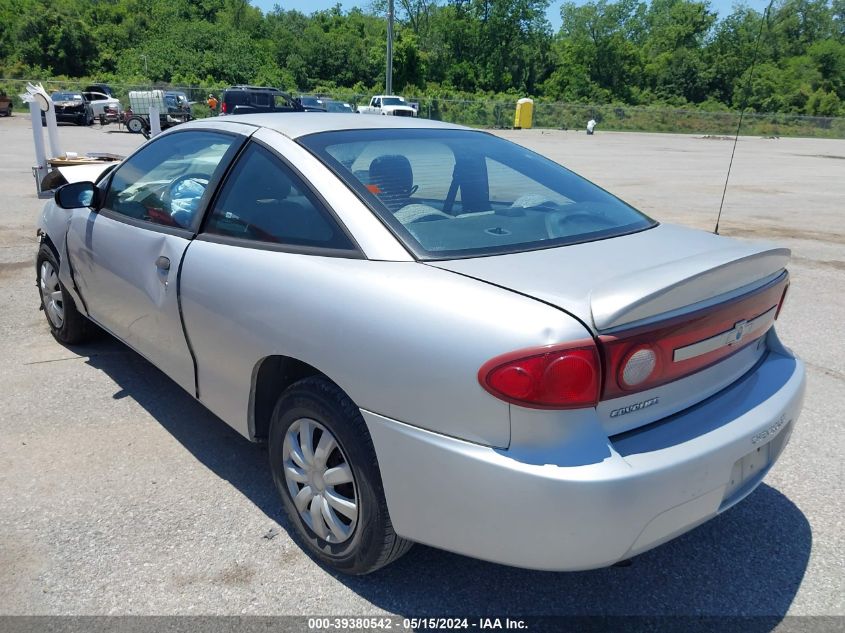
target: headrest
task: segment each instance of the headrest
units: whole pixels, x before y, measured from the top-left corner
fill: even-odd
[[[374,188],[374,192],[386,206],[390,208],[403,206],[410,195],[413,187],[413,174],[410,162],[404,155],[383,155],[372,160],[369,169],[369,177],[370,183]]]

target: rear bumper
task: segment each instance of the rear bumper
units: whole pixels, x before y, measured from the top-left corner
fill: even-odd
[[[561,442],[547,441],[531,448],[511,442],[509,449],[493,449],[426,431],[364,411],[378,456],[388,506],[396,533],[412,540],[481,559],[522,567],[550,570],[579,570],[606,566],[656,546],[695,527],[744,498],[755,489],[787,443],[802,405],[805,384],[804,365],[780,344],[772,330],[768,342],[769,352],[753,370],[728,388],[688,410],[647,427],[612,438],[597,432],[575,432]],[[573,425],[600,428],[599,422],[579,419]],[[571,418],[560,414],[559,425],[568,425]],[[515,417],[513,427],[524,421]]]

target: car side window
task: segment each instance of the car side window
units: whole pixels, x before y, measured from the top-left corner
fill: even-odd
[[[178,228],[193,229],[199,220],[200,205],[207,188],[217,169],[226,164],[223,157],[238,144],[237,137],[209,131],[181,131],[164,136],[148,145],[122,164],[115,172],[106,195],[104,208],[121,215],[154,224]]]
[[[335,220],[290,168],[271,152],[253,142],[243,153],[225,183],[205,227],[205,233],[274,244],[349,250],[354,250],[354,245]]]

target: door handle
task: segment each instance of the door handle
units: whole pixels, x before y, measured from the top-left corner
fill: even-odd
[[[171,264],[170,259],[164,256],[159,256],[155,263],[156,268],[161,272],[165,272],[170,270],[170,266]]]

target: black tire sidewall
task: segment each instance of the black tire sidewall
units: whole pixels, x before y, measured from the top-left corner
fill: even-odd
[[[41,266],[44,261],[50,262],[58,275],[59,269],[59,265],[56,257],[52,250],[45,244],[42,244],[38,252],[36,263],[36,279],[42,310],[44,311],[47,322],[54,337],[61,340],[62,330],[66,325],[67,321],[63,319],[62,328],[57,328],[47,314],[47,306],[45,306],[43,296],[41,293]],[[64,288],[60,281],[60,286],[62,293],[63,308],[65,304],[66,294]]]
[[[268,444],[272,476],[282,499],[287,516],[295,527],[297,539],[319,560],[337,569],[351,573],[363,573],[373,567],[381,552],[387,522],[383,512],[384,506],[382,484],[375,458],[375,453],[364,422],[358,411],[355,419],[334,399],[314,388],[314,381],[308,380],[291,386],[280,398],[273,415]],[[300,418],[310,418],[320,423],[334,435],[352,470],[359,507],[358,521],[352,538],[340,544],[331,544],[319,538],[301,519],[288,490],[282,470],[284,437],[291,424]]]
[[[64,315],[62,326],[57,328],[52,322],[47,314],[43,301],[40,284],[41,280],[41,266],[44,261],[50,261],[58,276],[60,268],[57,256],[46,243],[41,243],[36,260],[36,283],[39,295],[39,299],[52,335],[59,342],[63,344],[73,344],[82,342],[91,336],[87,318],[78,311],[73,299],[68,292],[63,283],[59,279]]]

